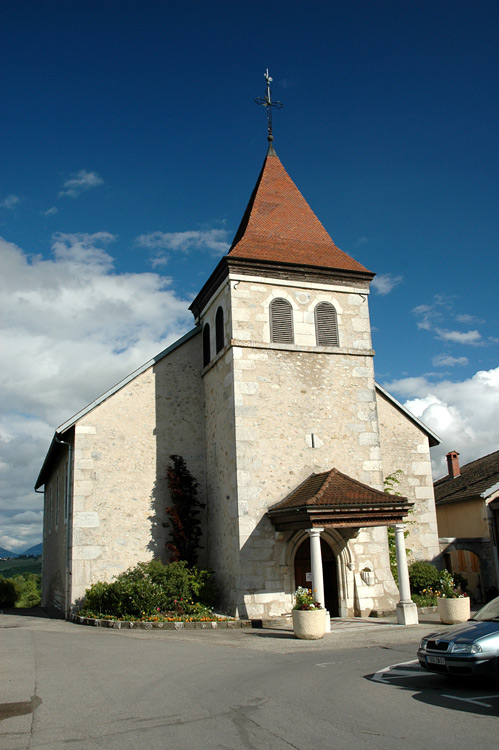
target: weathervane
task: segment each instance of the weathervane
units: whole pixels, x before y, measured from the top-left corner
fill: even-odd
[[[258,105],[263,105],[266,109],[268,128],[268,141],[273,142],[272,127],[272,108],[281,109],[284,105],[279,101],[273,102],[271,99],[271,92],[270,85],[273,80],[269,75],[268,67],[264,76],[267,83],[267,90],[265,98],[259,97],[254,100]]]

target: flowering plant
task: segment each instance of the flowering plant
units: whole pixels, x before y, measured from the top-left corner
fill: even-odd
[[[453,576],[446,570],[442,570],[440,576],[440,591],[435,593],[441,598],[466,598],[468,593],[463,592],[460,586],[455,584]]]
[[[315,601],[311,589],[307,589],[303,587],[299,586],[295,593],[295,604],[293,608],[295,610],[314,611],[312,610],[322,609],[322,605],[317,601]]]

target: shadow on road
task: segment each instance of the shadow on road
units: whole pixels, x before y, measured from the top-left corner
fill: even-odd
[[[430,674],[421,669],[417,661],[412,661],[401,664],[394,664],[372,675],[365,675],[365,678],[383,685],[388,688],[393,687],[413,693],[413,698],[418,702],[447,709],[487,716],[499,714],[499,681],[484,679],[447,677],[436,674]]]
[[[62,611],[55,608],[48,607],[44,608],[40,607],[34,607],[32,608],[12,608],[0,610],[0,613],[7,616],[34,617],[49,619],[65,619]]]

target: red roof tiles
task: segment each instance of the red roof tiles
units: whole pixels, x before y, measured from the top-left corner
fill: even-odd
[[[283,500],[269,509],[273,511],[278,509],[308,507],[361,505],[367,507],[385,506],[389,507],[409,504],[406,497],[394,496],[373,488],[352,478],[333,467],[332,470],[318,474],[312,474],[300,485]]]
[[[314,266],[367,273],[367,269],[337,247],[287,173],[272,147],[270,147],[258,180],[229,252],[230,257]]]

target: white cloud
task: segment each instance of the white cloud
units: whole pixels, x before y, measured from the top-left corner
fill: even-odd
[[[381,274],[375,276],[371,283],[371,286],[378,294],[385,295],[391,292],[395,286],[402,282],[403,278],[402,276],[393,276],[390,274]]]
[[[450,355],[446,354],[440,354],[433,357],[432,362],[433,366],[440,367],[440,366],[445,367],[458,365],[462,366],[466,366],[469,362],[468,358],[464,356],[458,357],[454,357]]]
[[[58,213],[58,211],[57,207],[54,206],[43,212],[43,215],[48,216],[54,215]]]
[[[401,379],[385,384],[386,388],[400,398],[406,399],[404,405],[417,417],[430,427],[442,440],[441,445],[432,449],[432,460],[435,479],[447,473],[445,455],[451,450],[457,450],[461,455],[459,461],[463,464],[496,450],[499,445],[499,367],[488,371],[479,371],[467,380],[453,382],[448,380],[434,383],[423,377]]]
[[[228,251],[230,244],[228,241],[228,231],[225,229],[207,229],[209,230],[190,231],[167,233],[159,231],[148,234],[143,234],[136,238],[136,245],[157,251],[159,251],[153,263],[155,265],[166,262],[160,251],[165,250],[178,251],[187,253],[193,250],[210,251],[214,255],[223,255]]]
[[[482,345],[482,335],[476,330],[464,332],[447,330],[438,328],[434,328],[439,339],[462,344],[477,345]]]
[[[101,185],[105,182],[96,172],[92,172],[82,169],[64,182],[63,184],[63,188],[57,195],[62,196],[78,197],[82,192],[97,186]]]
[[[8,210],[12,210],[20,201],[20,199],[17,195],[9,194],[4,200],[0,202],[0,207]]]
[[[455,313],[454,304],[454,298],[443,294],[436,294],[432,304],[420,304],[412,310],[417,319],[417,328],[434,332],[437,339],[458,344],[480,346],[485,345],[479,330],[458,331],[443,326],[444,323],[460,323],[483,322],[466,313]]]
[[[0,542],[0,546],[20,550],[40,541],[40,527],[20,518],[20,514],[40,512],[42,495],[35,495],[32,489],[55,428],[107,389],[173,342],[193,324],[186,300],[179,297],[171,287],[171,279],[155,273],[119,274],[113,272],[113,257],[106,251],[116,238],[112,234],[100,232],[93,234],[56,234],[53,240],[53,258],[49,260],[27,254],[14,244],[0,239],[0,317],[2,321],[0,340],[3,362],[0,372],[0,512],[6,520],[0,525],[6,538],[17,544]]]

